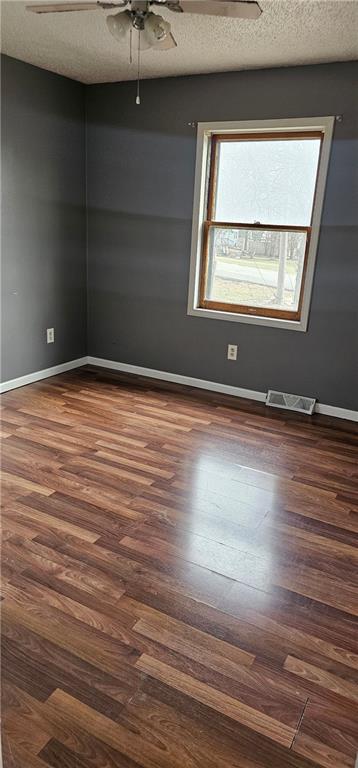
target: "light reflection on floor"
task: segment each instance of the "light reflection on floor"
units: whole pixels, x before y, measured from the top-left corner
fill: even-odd
[[[187,505],[188,527],[185,539],[186,558],[202,566],[260,589],[267,588],[271,580],[272,569],[274,564],[269,527],[263,541],[260,528],[270,511],[275,505],[275,488],[276,478],[252,469],[217,458],[210,454],[199,456],[195,464],[190,468],[191,481],[191,495]],[[253,484],[256,479],[258,484]]]

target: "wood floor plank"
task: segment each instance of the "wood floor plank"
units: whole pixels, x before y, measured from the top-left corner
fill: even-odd
[[[5,522],[13,523],[14,521],[18,523],[20,527],[28,527],[35,532],[34,535],[47,531],[56,530],[60,530],[65,533],[68,533],[93,543],[98,538],[98,534],[94,533],[69,522],[57,520],[52,516],[21,504],[14,504],[9,506],[3,513],[3,518]]]
[[[47,741],[40,753],[39,760],[45,758],[46,746],[54,739],[74,754],[74,767],[78,761],[88,762],[90,766],[97,763],[115,768],[121,768],[126,765],[125,761],[126,757],[123,752],[113,749],[104,741],[98,740],[94,735],[94,731],[90,724],[90,718],[87,727],[86,722],[68,715],[66,709],[60,707],[56,699],[54,703],[50,697],[45,703],[40,703],[28,694],[13,687],[11,691],[14,699],[14,710],[9,716],[7,722],[10,732],[16,722],[21,723],[25,732],[32,726],[48,735]],[[95,709],[79,704],[78,711],[84,711],[95,716]],[[114,721],[104,716],[103,721],[115,731],[117,726]],[[65,701],[78,701],[63,694]],[[21,768],[27,768],[28,762],[21,763]],[[120,734],[118,734],[116,745],[120,744]],[[138,741],[138,737],[133,734],[133,741]],[[99,727],[103,719],[100,715]],[[29,759],[33,756],[27,752]],[[45,762],[52,767],[51,763]],[[130,764],[128,768],[133,768]],[[126,737],[126,731],[123,732]]]
[[[210,604],[215,604],[221,601],[232,585],[232,581],[221,575],[199,567],[193,564],[171,563],[168,567],[155,563],[155,566],[145,558],[132,557],[128,552],[121,553],[113,537],[106,537],[105,542],[106,546],[101,546],[101,542],[98,538],[95,547],[88,547],[86,542],[70,537],[63,539],[52,534],[45,537],[41,536],[36,537],[36,543],[78,559],[82,562],[123,579],[126,586],[126,590],[138,583],[138,572],[141,576],[140,583],[145,589],[146,585],[151,592],[158,590],[165,584],[169,591],[178,594],[190,595],[197,599]]]
[[[40,701],[45,701],[56,688],[60,687],[80,700],[91,706],[95,700],[97,710],[114,719],[137,688],[138,676],[130,671],[122,680],[100,670],[96,666],[85,661],[72,653],[60,648],[57,644],[46,639],[14,622],[8,623],[4,622],[2,627],[4,656],[4,679],[8,682]]]
[[[24,754],[35,755],[44,747],[48,740],[48,734],[33,724],[25,720],[18,714],[14,715],[12,713],[4,717],[3,727],[4,731],[9,739],[21,748]]]
[[[257,711],[195,679],[170,667],[155,659],[143,654],[136,663],[136,667],[147,674],[163,682],[168,682],[173,687],[184,693],[217,710],[240,723],[247,725],[257,732],[267,736],[284,745],[290,747],[296,732],[295,730]]]
[[[163,750],[162,745],[140,733],[132,731],[120,723],[115,722],[99,714],[92,709],[80,703],[60,690],[56,690],[48,700],[47,706],[51,708],[64,717],[65,721],[73,723],[82,730],[95,733],[97,738],[113,749],[125,755],[145,768],[182,768],[182,752],[176,753],[172,744],[169,750]]]
[[[355,681],[344,679],[294,657],[288,656],[283,667],[292,673],[301,677],[322,687],[332,691],[350,700],[358,702],[358,675]]]
[[[294,591],[276,588],[268,592],[256,590],[242,583],[235,582],[222,602],[222,609],[238,619],[246,619],[254,625],[273,630],[276,635],[285,637],[289,636],[296,637],[296,632],[300,638],[304,637],[304,645],[308,645],[313,649],[317,642],[317,651],[322,647],[323,655],[334,659],[342,648],[341,658],[335,659],[351,666],[355,666],[355,658],[358,654],[357,620],[346,613],[311,599],[301,596]],[[297,655],[301,655],[303,651],[301,640],[299,644],[300,651]],[[353,653],[353,665],[349,660]],[[328,643],[327,652],[323,644]],[[279,628],[283,626],[282,634]]]
[[[86,366],[2,395],[2,627],[4,768],[353,768],[358,744],[357,639],[358,427],[344,420],[269,410],[263,404]]]
[[[2,478],[2,490],[14,490],[18,495],[31,493],[32,492],[36,492],[45,496],[49,496],[53,493],[53,489],[48,487],[43,486],[16,474],[2,470],[1,480]]]
[[[318,764],[324,768],[348,768],[352,768],[354,765],[354,757],[345,755],[334,747],[325,745],[318,739],[316,739],[304,733],[300,733],[296,740],[294,748],[295,752],[305,757],[313,758]]]
[[[7,749],[3,749],[3,756],[4,766],[7,768],[49,768],[50,763],[38,756],[29,753],[28,749],[20,746],[17,742],[9,740]]]
[[[164,590],[156,590],[155,594],[148,592],[142,586],[131,585],[120,600],[120,605],[127,610],[131,611],[140,618],[150,618],[154,609],[185,622],[220,639],[224,639],[239,648],[253,652],[256,656],[282,668],[289,648],[303,651],[302,643],[295,643],[295,634],[290,634],[290,625],[286,629],[282,619],[283,632],[281,637],[277,627],[276,632],[257,630],[257,622],[251,621],[251,613],[248,617],[248,621],[244,621],[244,611],[232,609],[226,612],[184,596],[177,596],[174,602]],[[320,612],[314,614],[315,604],[309,601],[302,604],[295,602],[294,607],[300,621],[306,610],[313,612],[313,617],[321,618]],[[342,634],[351,627],[349,622],[342,623],[341,643],[345,641],[347,646],[355,647],[354,624],[351,638]],[[271,606],[270,595],[249,591],[252,604],[258,594],[263,595],[265,599],[262,610],[264,619]],[[328,612],[327,623],[338,622],[341,616]],[[321,637],[320,627],[317,627],[313,648],[319,642],[319,649],[323,649],[320,643]],[[284,615],[291,596],[284,594],[282,611]],[[309,657],[316,658],[316,654],[311,651]],[[325,657],[325,652],[319,654],[321,659]],[[307,643],[311,646],[312,640],[308,639]],[[345,660],[345,656],[341,656],[339,661]],[[239,621],[235,620],[237,612]],[[276,599],[272,605],[275,608]],[[329,645],[329,651],[334,647]],[[310,623],[310,630],[314,631]],[[346,654],[350,657],[350,651]]]
[[[217,671],[230,677],[234,677],[238,666],[251,666],[254,660],[254,655],[230,645],[224,641],[220,641],[201,631],[192,628],[180,622],[163,617],[165,621],[156,621],[152,619],[148,621],[141,619],[134,625],[134,631],[158,642],[169,648],[204,664]]]
[[[114,750],[108,745],[98,740],[94,740],[88,735],[86,735],[87,748],[81,758],[77,751],[73,750],[55,739],[51,739],[45,747],[41,750],[40,757],[52,768],[91,768],[97,764],[106,768],[140,768],[139,763],[135,762],[126,756]]]
[[[201,536],[191,535],[189,552],[179,541],[178,545],[149,536],[144,539],[134,533],[123,537],[120,542],[121,547],[145,554],[155,560],[168,561],[169,557],[187,559],[194,564],[262,590],[268,589],[271,585],[291,589],[294,583],[296,592],[358,616],[358,608],[356,587],[345,580],[339,579],[334,575],[327,574],[323,586],[322,581],[322,571],[314,567],[281,561],[277,557],[276,570],[272,573],[271,560],[267,555],[257,556],[208,540]],[[100,538],[99,543],[106,543],[106,539]]]
[[[355,764],[355,760],[358,749],[358,706],[351,702],[341,705],[327,705],[326,701],[317,702],[309,701],[305,710],[299,731],[294,740],[293,751],[301,755],[311,757],[323,768],[334,768],[341,766],[352,768]]]
[[[71,650],[83,660],[96,666],[103,671],[121,679],[130,674],[126,668],[139,654],[135,651],[130,649],[117,639],[110,638],[95,628],[91,628],[79,621],[54,608],[42,607],[32,604],[24,599],[20,605],[4,600],[3,613],[5,620],[13,620],[25,627],[42,635],[46,639],[56,643],[65,650]]]

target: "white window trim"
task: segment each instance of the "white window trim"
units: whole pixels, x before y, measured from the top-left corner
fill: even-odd
[[[316,257],[329,161],[335,118],[334,116],[254,121],[204,122],[197,125],[197,147],[195,179],[189,288],[187,313],[197,317],[253,324],[306,332],[307,329]],[[211,135],[217,133],[261,132],[266,129],[279,132],[284,129],[290,131],[309,129],[322,131],[323,137],[312,222],[312,228],[307,263],[301,317],[299,321],[295,321],[200,308],[198,304],[200,262],[201,262],[203,222],[205,217],[207,174]]]

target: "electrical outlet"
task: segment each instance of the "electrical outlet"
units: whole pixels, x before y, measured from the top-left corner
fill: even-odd
[[[237,345],[229,344],[227,350],[227,359],[229,360],[233,360],[233,361],[237,360]]]
[[[47,343],[54,343],[55,339],[55,333],[54,328],[47,328]]]

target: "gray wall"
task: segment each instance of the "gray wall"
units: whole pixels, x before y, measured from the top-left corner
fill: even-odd
[[[324,403],[358,409],[357,354],[358,254],[357,229],[358,192],[354,179],[354,163],[357,157],[358,127],[354,86],[358,63],[337,64],[143,81],[141,107],[135,105],[135,83],[111,84],[87,87],[88,151],[88,248],[89,354],[115,360],[264,391],[270,387],[316,396]],[[336,124],[323,217],[308,333],[190,317],[186,315],[196,143],[194,130],[187,125],[191,121],[256,119],[341,114],[345,121]],[[238,363],[226,361],[226,343],[239,344]]]
[[[7,57],[2,57],[2,184],[3,206],[2,243],[2,381],[88,354],[263,391],[269,387],[311,394],[328,404],[358,409],[357,355],[358,255],[357,221],[358,193],[354,165],[357,156],[358,124],[354,93],[357,63],[337,64],[143,81],[141,107],[135,105],[135,84],[127,83],[87,87]],[[342,114],[345,120],[335,128],[308,333],[304,333],[190,317],[186,314],[196,142],[195,132],[187,123],[194,120],[247,119]],[[88,290],[88,342],[86,347],[86,301],[85,92],[87,100]],[[226,361],[226,343],[239,344],[238,362]],[[55,327],[56,344],[46,345],[46,327]]]
[[[86,355],[86,252],[84,87],[72,81],[7,57],[1,57],[2,101],[2,372],[2,380],[7,380]],[[55,344],[46,344],[46,327],[55,327]]]

